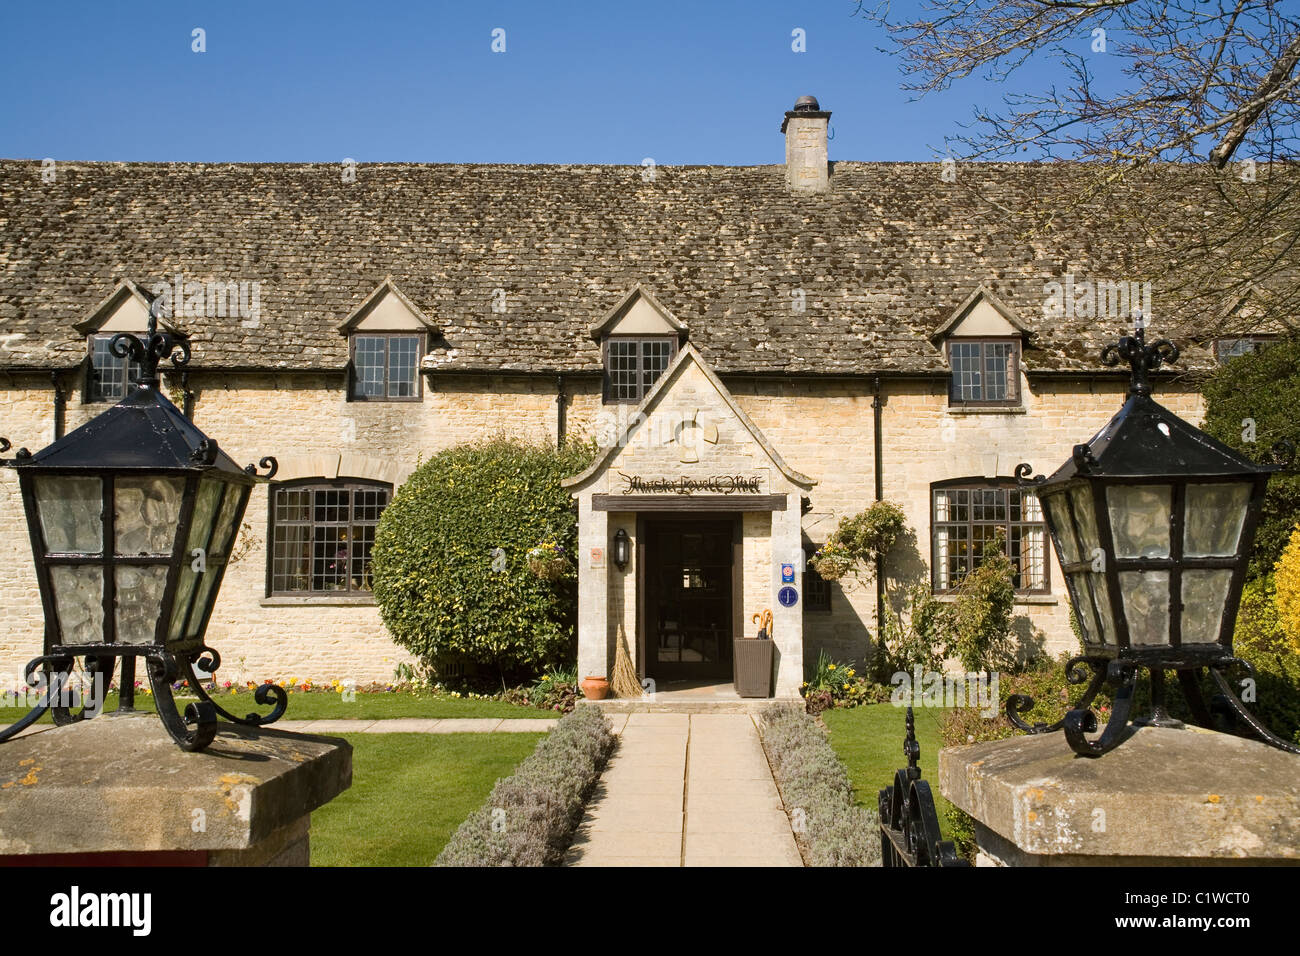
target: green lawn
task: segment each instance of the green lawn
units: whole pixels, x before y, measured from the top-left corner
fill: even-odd
[[[352,701],[344,700],[342,694],[325,692],[307,693],[291,693],[284,720],[335,719],[377,719],[403,717],[434,718],[553,718],[562,716],[556,712],[530,707],[523,707],[496,700],[477,700],[415,692],[357,693]],[[250,712],[269,713],[269,706],[258,705],[250,692],[231,695],[223,694],[215,695],[214,700],[231,713],[241,717]],[[26,707],[0,707],[0,726],[19,720],[27,711]],[[136,693],[137,710],[154,710],[153,695]],[[115,710],[118,704],[118,694],[110,692],[106,698],[105,711]],[[182,712],[186,702],[193,699],[176,695]],[[47,723],[53,719],[47,712],[40,720]]]
[[[895,770],[908,766],[902,750],[905,733],[905,709],[885,703],[854,708],[828,710],[821,715],[830,732],[830,742],[838,755],[848,768],[858,804],[876,809],[878,790],[893,783]],[[929,782],[939,816],[940,825],[946,839],[948,830],[945,814],[947,803],[938,790],[937,755],[940,746],[939,719],[942,711],[934,708],[915,708],[915,731],[921,750],[920,766],[923,779]]]
[[[534,750],[541,733],[466,734],[437,735],[407,734],[359,734],[346,736],[353,747],[353,786],[311,815],[311,858],[314,866],[429,866],[461,822],[485,800],[498,778],[509,776],[515,766]]]

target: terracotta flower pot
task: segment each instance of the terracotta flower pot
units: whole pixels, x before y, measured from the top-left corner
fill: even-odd
[[[586,700],[603,700],[608,696],[610,688],[608,678],[601,676],[587,676],[581,681],[580,685]]]

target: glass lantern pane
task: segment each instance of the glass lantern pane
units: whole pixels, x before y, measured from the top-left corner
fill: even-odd
[[[100,567],[89,565],[63,566],[49,568],[62,644],[73,645],[97,643],[103,641],[103,577]]]
[[[1135,646],[1169,644],[1169,632],[1170,574],[1167,570],[1153,571],[1125,571],[1119,573],[1120,585],[1128,624],[1130,643]]]
[[[1103,635],[1098,620],[1088,579],[1088,572],[1078,572],[1067,576],[1067,582],[1073,606],[1076,610],[1076,617],[1085,643],[1094,645],[1103,643]]]
[[[232,538],[237,534],[236,517],[241,511],[241,505],[248,489],[242,485],[230,483],[226,487],[209,548],[209,555],[225,555],[232,543]]]
[[[193,550],[207,547],[224,483],[212,478],[205,478],[200,484],[181,565],[180,574],[167,633],[169,642],[181,637],[199,574],[193,570]]]
[[[1236,553],[1252,489],[1254,483],[1237,482],[1212,484],[1190,484],[1186,487],[1184,530],[1184,554],[1189,557],[1230,556]]]
[[[35,494],[47,553],[96,554],[103,551],[102,500],[102,480],[96,477],[39,476],[34,479]]]
[[[181,508],[184,479],[180,477],[146,476],[146,477],[117,477],[114,488],[115,518],[114,522],[115,552],[119,555],[171,555]]]
[[[212,537],[212,544],[209,550],[208,569],[198,584],[198,591],[184,632],[187,638],[199,637],[204,618],[210,603],[214,599],[213,590],[227,553],[227,547],[236,533],[235,520],[247,491],[242,485],[230,484],[226,488],[222,505]]]
[[[1069,513],[1068,500],[1065,494],[1056,494],[1043,499],[1051,519],[1052,525],[1057,534],[1057,539],[1062,552],[1060,556],[1063,564],[1072,564],[1082,560],[1082,554],[1073,523]]]
[[[1172,497],[1172,485],[1120,485],[1107,488],[1107,501],[1116,558],[1161,558],[1170,556]]]
[[[1233,571],[1229,569],[1188,569],[1183,572],[1181,590],[1183,607],[1181,622],[1181,639],[1183,644],[1204,644],[1217,643],[1220,638],[1224,608],[1227,602]]]
[[[1109,591],[1104,573],[1089,571],[1086,578],[1088,585],[1093,597],[1093,602],[1102,634],[1102,642],[1107,645],[1118,646],[1119,640],[1113,610],[1111,605]]]
[[[1099,537],[1095,517],[1094,501],[1091,487],[1087,485],[1078,485],[1069,491],[1081,556],[1081,560],[1091,560],[1093,549],[1099,547]]]
[[[116,606],[116,638],[118,642],[128,644],[148,644],[153,642],[162,604],[169,568],[165,565],[119,565],[115,568]]]

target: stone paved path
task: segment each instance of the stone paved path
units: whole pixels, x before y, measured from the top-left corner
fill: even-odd
[[[802,866],[802,862],[752,718],[741,714],[633,714],[628,715],[621,729],[620,745],[603,774],[565,861],[570,865],[615,866]]]

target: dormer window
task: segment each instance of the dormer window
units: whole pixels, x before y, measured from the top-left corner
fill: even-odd
[[[604,372],[604,403],[640,403],[672,362],[686,336],[687,328],[646,289],[638,282],[591,331],[591,337],[601,343]]]
[[[90,366],[86,397],[87,402],[118,402],[126,396],[130,384],[139,373],[139,364],[128,357],[119,358],[112,353],[109,345],[115,334],[90,336]]]
[[[1018,390],[1020,343],[1016,340],[977,340],[955,339],[948,342],[949,360],[952,371],[949,400],[951,405],[986,406],[1019,405]]]
[[[87,346],[86,375],[81,399],[88,403],[112,403],[120,401],[128,394],[132,382],[139,372],[139,365],[127,357],[117,357],[109,347],[116,334],[132,334],[141,339],[146,335],[152,298],[129,279],[121,279],[108,296],[98,304],[88,317],[73,327],[86,337]],[[163,320],[159,320],[173,333],[184,334],[182,330]]]
[[[366,333],[352,335],[353,388],[352,398],[358,400],[390,400],[417,399],[421,396],[418,372],[419,360],[423,353],[421,334],[390,333],[382,334]]]
[[[1216,361],[1220,364],[1224,364],[1234,358],[1250,354],[1254,354],[1261,351],[1276,340],[1276,336],[1270,335],[1235,338],[1219,339],[1215,341],[1214,346]]]
[[[676,339],[663,337],[645,338],[618,336],[611,336],[606,339],[605,353],[606,385],[606,401],[613,403],[639,403],[667,368],[676,352]]]
[[[385,279],[340,326],[340,331],[349,337],[349,374],[348,397],[354,401],[420,401],[422,397],[421,360],[425,353],[429,336],[436,330],[427,318],[397,287],[391,278]]]
[[[982,285],[972,293],[931,336],[931,340],[945,351],[951,373],[949,384],[949,407],[953,409],[968,408],[1018,408],[1021,404],[1020,368],[1022,349],[1030,331],[1013,311]]]

